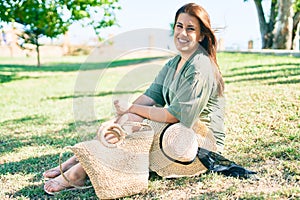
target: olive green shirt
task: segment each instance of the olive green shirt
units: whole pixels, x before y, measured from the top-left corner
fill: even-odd
[[[146,91],[144,94],[152,99],[161,106],[166,107],[170,113],[178,119],[181,123],[187,127],[192,127],[195,122],[200,119],[203,122],[213,131],[217,140],[217,144],[221,149],[224,144],[225,135],[224,130],[224,121],[225,99],[218,95],[217,82],[215,78],[215,71],[217,68],[213,66],[213,64],[208,56],[199,48],[186,62],[179,72],[175,76],[176,68],[182,56],[178,55],[173,58],[164,66],[156,77],[154,81]]]

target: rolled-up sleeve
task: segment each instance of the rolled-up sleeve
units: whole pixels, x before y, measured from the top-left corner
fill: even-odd
[[[151,98],[155,101],[155,103],[161,106],[164,106],[166,103],[163,96],[163,92],[164,82],[166,75],[168,72],[168,64],[166,64],[161,70],[156,77],[154,81],[150,86],[145,92],[144,95],[145,95]]]

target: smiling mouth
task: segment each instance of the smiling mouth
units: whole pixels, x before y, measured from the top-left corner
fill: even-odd
[[[178,41],[181,43],[188,43],[190,41],[178,38]]]

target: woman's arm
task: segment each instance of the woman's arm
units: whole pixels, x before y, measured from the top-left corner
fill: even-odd
[[[155,105],[155,101],[151,98],[143,94],[139,96],[133,103],[133,104],[144,105],[151,106]]]
[[[154,121],[170,123],[175,123],[179,121],[179,120],[170,113],[166,108],[160,107],[156,107],[152,106],[155,105],[155,101],[151,98],[143,94],[143,95],[139,96],[133,103],[132,105],[128,106],[130,108],[124,108],[124,104],[122,104],[118,101],[115,101],[115,106],[118,114],[121,116],[127,113],[128,117],[131,118],[134,116],[129,114],[134,114]],[[116,121],[119,121],[119,117],[118,120]]]
[[[129,108],[134,104],[149,106],[151,106],[155,105],[155,101],[151,98],[143,94],[142,94],[132,103],[127,102],[123,101],[117,100],[114,101],[114,105],[116,110],[117,115],[121,116],[122,115],[129,112]]]
[[[176,117],[174,117],[166,108],[160,107],[156,107],[144,105],[134,104],[128,109],[129,113],[132,113],[151,120],[161,122],[171,123],[175,123],[179,121]]]

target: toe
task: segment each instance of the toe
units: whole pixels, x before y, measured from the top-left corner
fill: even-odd
[[[60,171],[57,169],[50,169],[52,170],[47,170],[47,171],[43,173],[43,176],[46,178],[53,178],[59,175],[60,175]]]
[[[56,192],[60,190],[62,188],[58,187],[61,186],[54,180],[50,180],[46,182],[44,186],[45,191],[52,192]]]
[[[52,179],[46,182],[44,186],[44,190],[49,194],[54,193],[61,191],[70,187],[70,185],[66,183],[62,176],[59,176],[54,179]]]
[[[51,183],[50,181],[47,181],[44,186],[44,191],[48,193],[51,192],[52,192]]]

